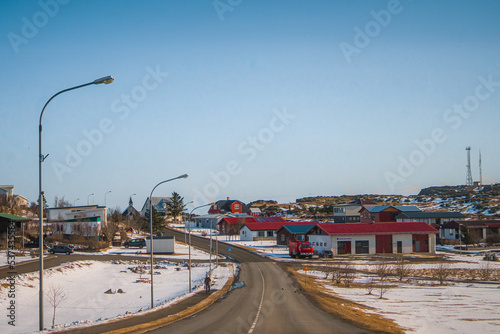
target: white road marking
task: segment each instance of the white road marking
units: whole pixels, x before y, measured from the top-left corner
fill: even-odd
[[[261,310],[263,303],[264,296],[265,290],[265,283],[263,275],[259,267],[258,269],[259,270],[262,280],[263,286],[261,299],[257,314],[256,315],[255,319],[248,333],[248,334],[252,334],[254,330],[258,320]]]

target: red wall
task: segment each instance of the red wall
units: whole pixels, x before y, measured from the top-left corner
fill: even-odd
[[[392,239],[392,235],[376,235],[376,252],[377,254],[382,253],[392,253],[393,251]]]
[[[427,234],[413,234],[412,236],[413,252],[417,252],[416,247],[416,242],[419,241],[420,241],[420,248],[419,252],[429,252],[428,238],[429,238]]]

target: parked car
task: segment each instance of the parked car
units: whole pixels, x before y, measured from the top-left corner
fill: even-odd
[[[27,248],[39,248],[39,240],[32,240],[28,242],[25,242],[24,247]],[[47,248],[48,246],[44,239],[44,248]]]
[[[320,257],[324,257],[333,258],[333,254],[331,250],[322,250],[324,251],[320,251],[319,254]]]
[[[134,239],[127,241],[126,241],[122,244],[125,248],[134,247],[142,248],[146,246],[146,241],[147,240],[138,238],[139,239]]]
[[[52,254],[59,253],[64,253],[68,255],[69,255],[74,252],[72,248],[68,246],[62,245],[56,245],[48,250],[48,252]]]

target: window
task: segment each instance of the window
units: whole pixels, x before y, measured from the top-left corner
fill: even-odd
[[[234,207],[235,210],[238,210],[239,208],[239,204],[235,204]]]
[[[273,231],[267,231],[267,237],[273,237]]]
[[[304,235],[297,235],[296,238],[297,241],[303,241],[304,239]]]
[[[265,232],[263,231],[259,231],[258,233],[258,237],[264,237],[265,236]]]
[[[284,242],[285,242],[285,235],[283,234],[281,234],[281,241]]]
[[[356,250],[356,254],[369,254],[369,241],[356,241],[355,244]]]

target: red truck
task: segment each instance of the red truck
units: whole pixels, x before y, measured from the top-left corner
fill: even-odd
[[[297,257],[307,257],[311,258],[313,254],[313,246],[310,242],[306,241],[289,241],[289,255],[294,258]]]

